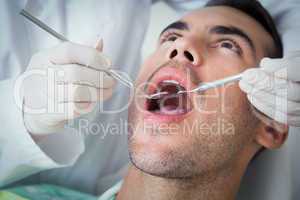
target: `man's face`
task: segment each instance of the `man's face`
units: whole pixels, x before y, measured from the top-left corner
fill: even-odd
[[[253,143],[255,132],[259,124],[257,120],[251,113],[251,109],[245,94],[240,90],[237,83],[231,84],[197,94],[192,93],[175,95],[179,90],[193,89],[199,83],[212,81],[243,72],[247,68],[258,66],[259,61],[266,56],[267,50],[272,47],[272,39],[259,23],[245,14],[233,8],[220,6],[216,7],[205,8],[192,12],[170,26],[162,33],[156,50],[144,63],[136,82],[139,89],[151,78],[145,90],[146,95],[161,91],[169,93],[153,100],[149,100],[139,93],[130,107],[129,116],[129,122],[131,126],[129,132],[129,148],[131,160],[136,167],[148,173],[163,177],[184,178],[196,176],[212,171],[236,167],[244,156],[249,156],[247,153]]]

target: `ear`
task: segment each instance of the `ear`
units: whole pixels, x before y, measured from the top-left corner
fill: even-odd
[[[259,119],[260,126],[259,124],[255,137],[255,142],[259,145],[264,147],[267,149],[275,149],[279,148],[283,145],[287,138],[289,129],[288,125],[281,123],[275,121],[264,114],[258,110],[254,108],[253,110],[253,114]]]
[[[289,129],[287,125],[279,123],[270,119],[269,123],[265,123],[265,121],[261,122],[261,125],[259,129],[255,138],[257,143],[262,146],[268,149],[275,149],[279,148],[283,145],[287,138]]]

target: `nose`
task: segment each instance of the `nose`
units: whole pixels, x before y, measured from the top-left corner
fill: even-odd
[[[172,59],[177,61],[185,63],[187,62],[196,66],[198,66],[202,63],[201,62],[200,47],[197,46],[197,42],[196,42],[191,38],[177,38],[179,39],[175,40],[171,48],[168,53],[168,59]]]

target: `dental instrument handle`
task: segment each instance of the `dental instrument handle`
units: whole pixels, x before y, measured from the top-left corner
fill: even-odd
[[[209,86],[213,87],[217,87],[233,82],[241,80],[242,76],[242,72],[241,74],[239,74],[227,77],[223,79],[218,80],[211,82],[205,83]]]
[[[20,13],[23,16],[30,21],[56,38],[64,42],[70,41],[68,39],[51,28],[43,22],[38,19],[25,10],[23,8]],[[132,88],[133,86],[132,82],[128,81],[114,70],[113,69],[109,69],[104,71],[113,77],[117,80],[120,81],[127,86],[127,87]]]
[[[51,35],[58,39],[62,41],[69,41],[68,39],[54,30],[38,19],[25,10],[23,8],[20,13],[20,14],[33,23],[47,32]]]
[[[218,87],[229,83],[238,81],[242,79],[242,73],[239,74],[227,77],[223,79],[221,79],[214,81],[205,83],[201,83],[199,86],[194,89],[187,91],[179,91],[178,94],[184,93],[197,92],[201,92],[209,89],[212,88]]]
[[[133,83],[122,76],[117,72],[115,70],[111,69],[110,70],[109,68],[108,73],[117,80],[121,82],[129,88],[133,88],[134,87]]]

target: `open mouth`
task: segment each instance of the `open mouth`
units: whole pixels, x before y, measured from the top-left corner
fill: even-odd
[[[176,94],[180,91],[186,90],[185,87],[175,80],[164,80],[160,82],[157,85],[156,89],[151,92],[152,94],[160,92],[164,94],[152,99],[147,99],[146,105],[146,109],[150,112],[157,114],[168,115],[180,115],[188,113],[192,109],[191,102],[187,94],[186,93]]]

